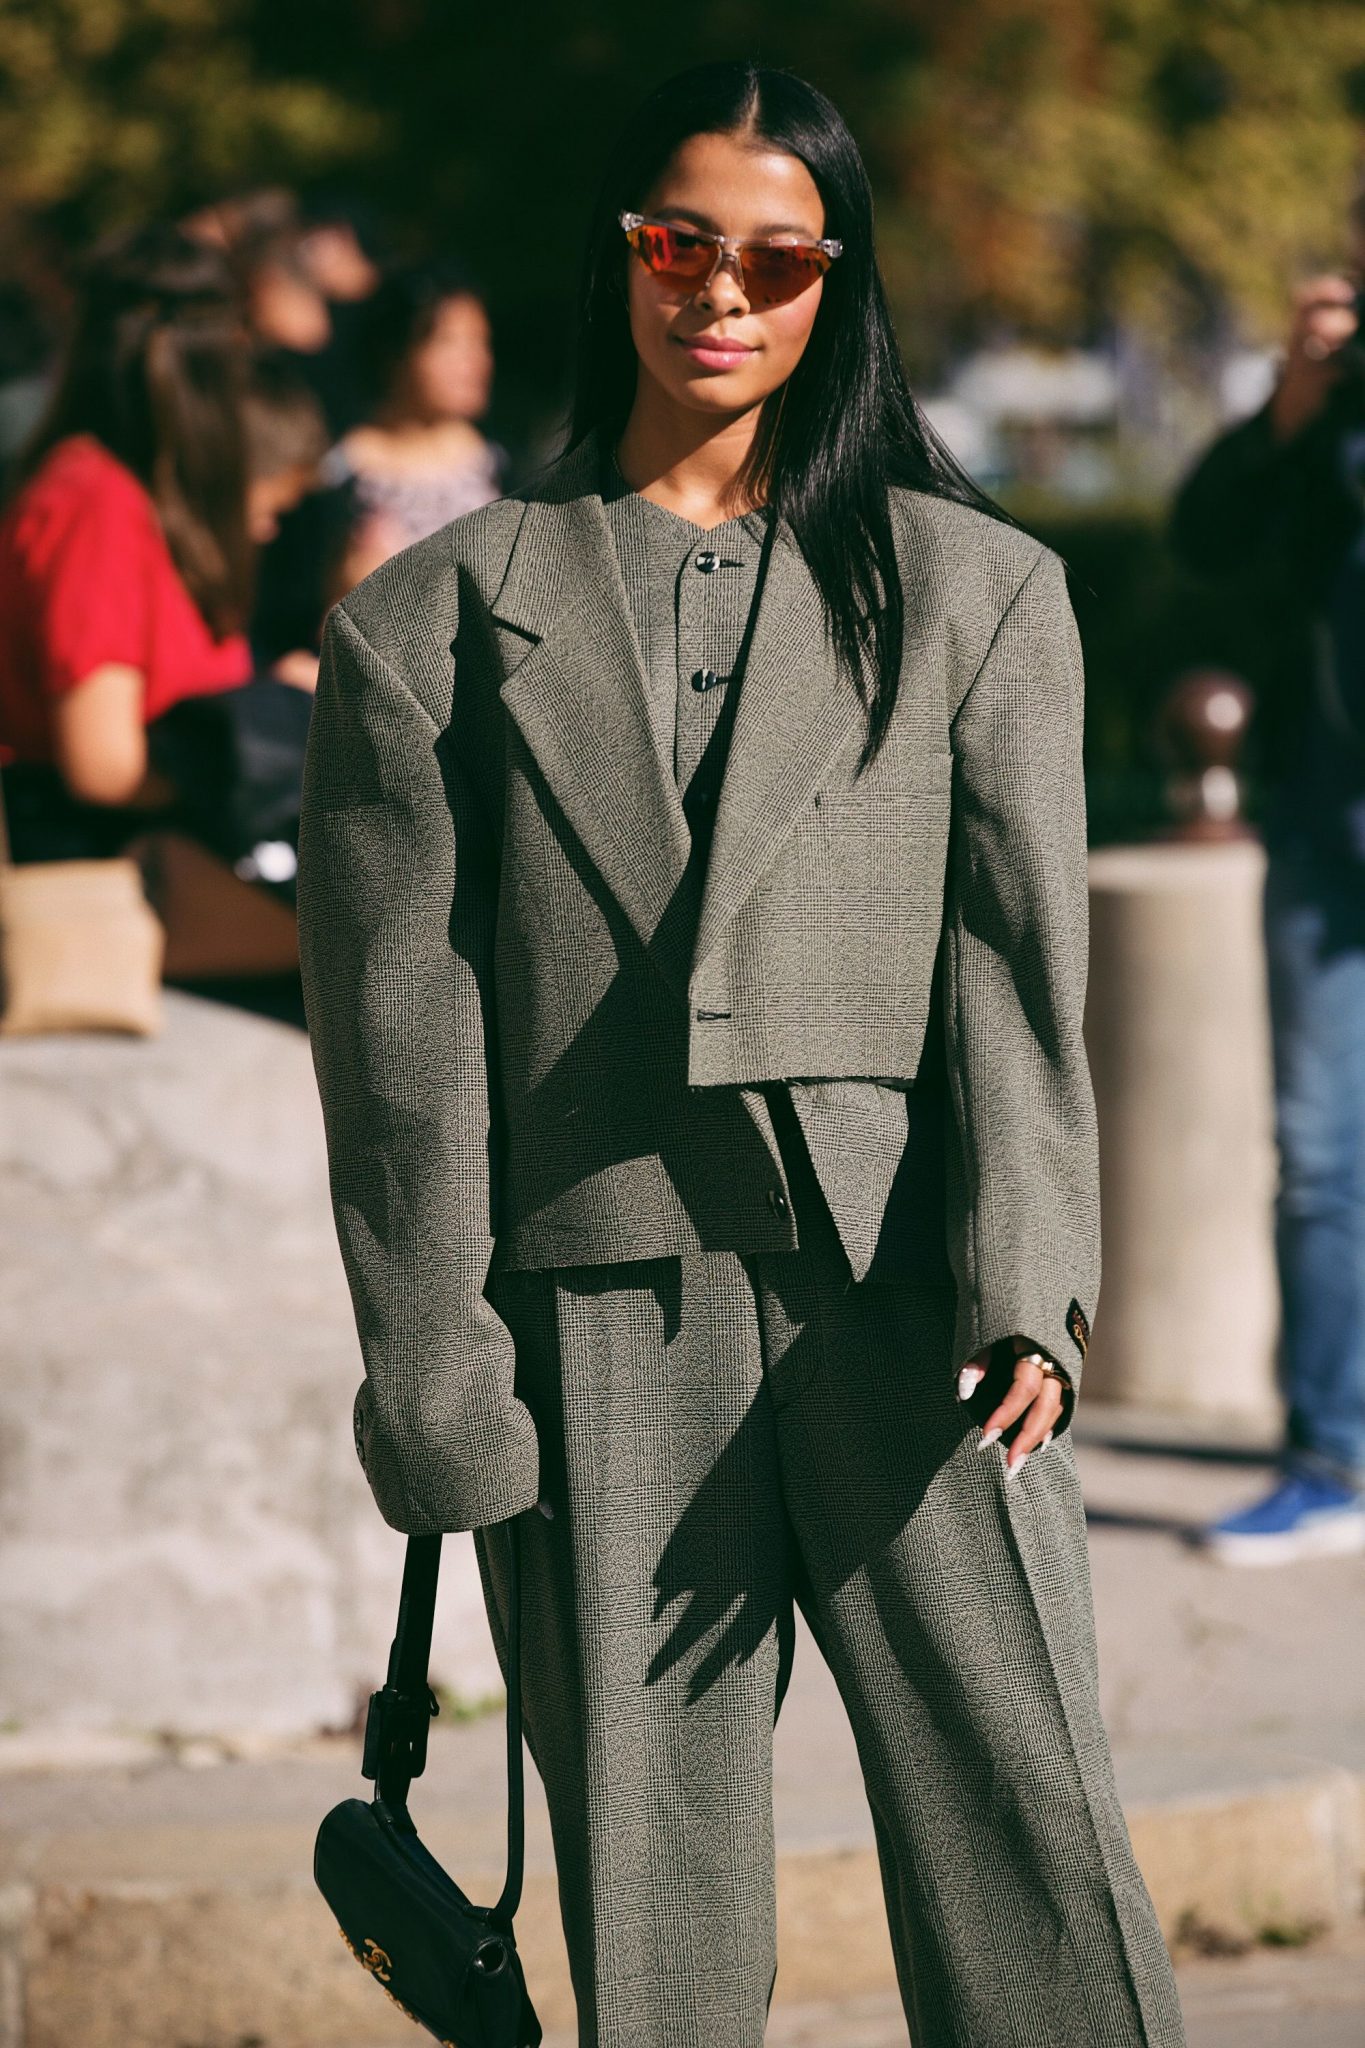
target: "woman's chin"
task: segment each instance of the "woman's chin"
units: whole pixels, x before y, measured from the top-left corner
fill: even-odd
[[[668,388],[675,401],[685,408],[717,416],[728,417],[747,412],[761,404],[768,395],[767,389],[755,388],[754,380],[739,371],[694,370],[672,378]]]

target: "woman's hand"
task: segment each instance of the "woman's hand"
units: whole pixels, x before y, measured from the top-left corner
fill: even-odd
[[[270,674],[276,679],[293,687],[309,692],[315,692],[319,669],[319,657],[308,649],[296,649],[282,655],[271,665]]]
[[[1311,278],[1297,287],[1293,322],[1278,382],[1270,403],[1270,421],[1277,441],[1291,440],[1323,410],[1333,389],[1346,372],[1345,346],[1356,334],[1356,282],[1334,274]]]
[[[982,1449],[997,1441],[1006,1429],[1019,1422],[1020,1426],[1005,1457],[1008,1477],[1018,1472],[1030,1452],[1049,1443],[1063,1408],[1069,1381],[1044,1371],[1039,1361],[1047,1357],[1025,1337],[1016,1335],[1010,1340],[1015,1354],[1011,1386],[983,1422]],[[988,1374],[993,1346],[965,1363],[958,1376],[957,1391],[960,1402],[970,1400]]]

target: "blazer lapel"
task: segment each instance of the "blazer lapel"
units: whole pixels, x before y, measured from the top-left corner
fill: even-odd
[[[740,694],[719,800],[693,955],[693,966],[702,964],[770,865],[821,783],[831,763],[863,716],[856,692],[839,671],[828,635],[819,591],[790,528],[783,523],[775,538]]]
[[[688,867],[690,836],[675,780],[661,756],[649,720],[646,677],[600,496],[595,436],[556,463],[530,497],[492,612],[499,622],[533,643],[505,677],[501,698],[589,858],[660,967],[685,993],[688,975],[688,937],[677,899]]]

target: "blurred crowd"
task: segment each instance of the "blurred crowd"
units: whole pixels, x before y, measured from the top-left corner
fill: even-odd
[[[485,430],[494,377],[490,322],[478,285],[448,253],[397,257],[365,207],[340,200],[306,206],[290,191],[275,188],[231,197],[180,220],[120,231],[77,257],[0,283],[0,786],[15,863],[108,856],[162,828],[187,835],[255,886],[291,897],[300,777],[323,618],[331,603],[390,555],[503,489],[507,453]]]

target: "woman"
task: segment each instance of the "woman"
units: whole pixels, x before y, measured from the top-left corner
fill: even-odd
[[[305,482],[298,462],[252,461],[247,429],[253,404],[274,420],[283,402],[277,392],[249,390],[245,339],[232,279],[221,255],[171,228],[154,227],[115,237],[92,256],[82,277],[78,311],[50,406],[21,461],[0,524],[0,751],[15,857],[22,860],[109,855],[160,816],[213,841],[230,832],[232,814],[260,809],[257,796],[219,754],[237,728],[265,718],[274,744],[268,775],[271,813],[295,814],[315,662],[306,654],[285,656],[271,677],[255,677],[246,626],[254,549]],[[279,790],[280,763],[293,752],[292,789]]]
[[[473,1528],[495,1637],[505,1658],[507,1520],[517,1519],[525,1584],[527,1733],[548,1793],[582,2042],[621,2048],[750,2048],[761,2040],[774,1971],[771,1743],[799,1600],[836,1678],[859,1741],[907,2017],[917,2048],[1169,2048],[1183,2037],[1168,1959],[1130,1849],[1099,1714],[1083,1513],[1067,1422],[1099,1285],[1095,1129],[1081,1034],[1087,927],[1079,649],[1059,558],[989,510],[930,437],[903,378],[873,254],[868,183],[836,110],[797,78],[729,64],[678,77],[649,100],[614,155],[592,230],[572,446],[541,482],[401,554],[330,616],[305,790],[300,937],[337,1214],[367,1370],[354,1409],[358,1452],[385,1518],[407,1532]]]
[[[493,366],[490,325],[483,303],[462,269],[446,260],[395,268],[387,274],[365,308],[365,350],[370,385],[380,395],[372,418],[347,432],[326,465],[325,478],[351,497],[351,531],[338,574],[337,591],[343,593],[392,554],[497,496],[502,453],[485,439],[477,424],[489,407]]]

